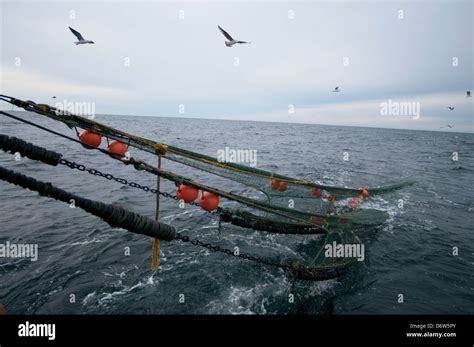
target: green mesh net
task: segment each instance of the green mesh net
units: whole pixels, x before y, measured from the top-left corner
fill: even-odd
[[[251,167],[234,163],[224,163],[206,155],[164,144],[130,134],[86,118],[62,112],[48,105],[39,105],[4,96],[2,99],[25,109],[61,122],[72,128],[79,128],[100,134],[110,139],[118,140],[128,145],[150,153],[157,154],[169,160],[255,188],[263,193],[262,199],[253,199],[215,188],[171,172],[155,169],[150,171],[178,184],[188,184],[204,191],[209,191],[225,198],[239,203],[242,208],[218,208],[221,220],[241,227],[284,234],[324,234],[316,241],[318,247],[311,247],[318,252],[306,255],[311,259],[311,265],[316,264],[321,267],[331,267],[335,269],[346,266],[351,260],[327,257],[324,253],[325,245],[335,242],[340,243],[358,243],[357,228],[381,225],[388,217],[386,212],[373,209],[347,208],[338,209],[333,201],[348,198],[361,198],[361,190],[357,188],[327,186],[285,176]],[[412,182],[402,182],[392,185],[365,189],[372,195],[397,189]]]

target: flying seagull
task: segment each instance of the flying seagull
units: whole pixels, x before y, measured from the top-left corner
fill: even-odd
[[[336,89],[333,90],[333,92],[340,92],[340,90],[338,86],[334,88]]]
[[[450,111],[454,110],[456,108],[454,107],[451,106],[447,107]]]
[[[466,97],[471,97],[471,91],[466,91],[466,95],[467,93]]]
[[[447,128],[452,128],[455,126],[453,125],[448,125],[450,124],[446,125],[439,128],[449,127]]]
[[[52,96],[53,99],[56,99],[56,96]]]
[[[94,44],[94,42],[89,40],[85,40],[81,34],[77,31],[70,27],[69,28],[74,35],[75,35],[78,40],[77,42],[73,42],[77,45],[82,44]]]
[[[226,37],[228,41],[225,41],[225,45],[228,47],[231,47],[235,44],[246,44],[251,42],[249,42],[236,40],[231,37],[227,32],[218,25],[218,27],[222,34]]]

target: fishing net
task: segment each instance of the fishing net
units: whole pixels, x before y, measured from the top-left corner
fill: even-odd
[[[347,208],[347,203],[341,208],[337,201],[343,199],[358,199],[362,202],[364,188],[353,188],[329,186],[285,176],[248,166],[235,163],[221,162],[209,156],[136,136],[84,117],[71,114],[47,105],[24,101],[5,96],[0,96],[2,100],[9,102],[28,111],[34,112],[64,123],[71,128],[81,128],[106,137],[175,162],[252,187],[262,192],[262,199],[250,198],[212,187],[174,173],[146,166],[146,170],[172,181],[177,185],[184,184],[213,193],[240,204],[241,208],[218,208],[222,222],[229,222],[240,227],[285,234],[323,234],[317,241],[316,253],[308,254],[312,264],[337,268],[346,266],[351,260],[328,257],[324,254],[325,246],[333,242],[342,243],[358,243],[357,226],[372,226],[382,224],[387,218],[386,212],[373,209]],[[364,189],[372,195],[400,188],[411,182],[403,182],[389,186]]]

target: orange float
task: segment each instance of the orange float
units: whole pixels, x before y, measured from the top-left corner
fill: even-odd
[[[281,181],[280,180],[277,190],[278,190],[282,192],[286,191],[288,187],[287,186],[285,182]]]
[[[351,200],[349,204],[349,207],[353,208],[357,207],[358,203],[359,202],[355,200]]]
[[[312,196],[321,197],[322,193],[321,190],[320,190],[316,188],[311,188],[310,191],[310,193]]]
[[[268,186],[269,188],[274,189],[278,189],[280,185],[280,181],[276,179],[272,179],[269,183]]]
[[[190,186],[185,185],[183,184],[176,188],[176,195],[181,201],[181,198],[184,202],[189,203],[195,201],[198,196],[198,190]]]
[[[369,194],[369,192],[364,188],[361,187],[357,189],[361,192],[361,194],[362,196],[367,197]]]
[[[273,179],[269,182],[268,186],[269,188],[283,192],[287,190],[287,188],[288,188],[286,183],[277,179]]]
[[[215,194],[208,192],[204,191],[201,196],[199,200],[199,205],[205,210],[209,212],[213,211],[214,210],[218,207],[219,201],[219,197]]]
[[[85,148],[87,149],[91,149],[99,147],[101,143],[102,138],[101,135],[93,133],[89,131],[85,130],[83,130],[79,135],[79,140],[81,141],[81,145]]]
[[[128,146],[121,142],[116,140],[112,140],[107,147],[107,151],[111,152],[110,154],[113,158],[120,159],[126,156],[126,153],[128,149]]]

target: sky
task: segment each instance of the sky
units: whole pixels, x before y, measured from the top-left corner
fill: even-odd
[[[474,98],[466,98],[466,90],[473,91],[474,13],[473,0],[411,1],[304,1],[296,2],[274,1],[190,1],[186,2],[154,1],[129,2],[125,1],[0,1],[0,93],[50,104],[66,101],[94,103],[96,113],[130,115],[229,119],[449,131],[473,132]],[[393,108],[388,115],[381,112],[382,104],[416,105],[420,113],[398,114]],[[235,38],[252,42],[228,48],[216,25],[221,25]],[[85,38],[95,41],[94,45],[74,45],[75,38],[69,30],[69,26],[81,32]],[[447,124],[455,125],[452,129],[444,128]],[[332,92],[337,85],[341,92]]]

